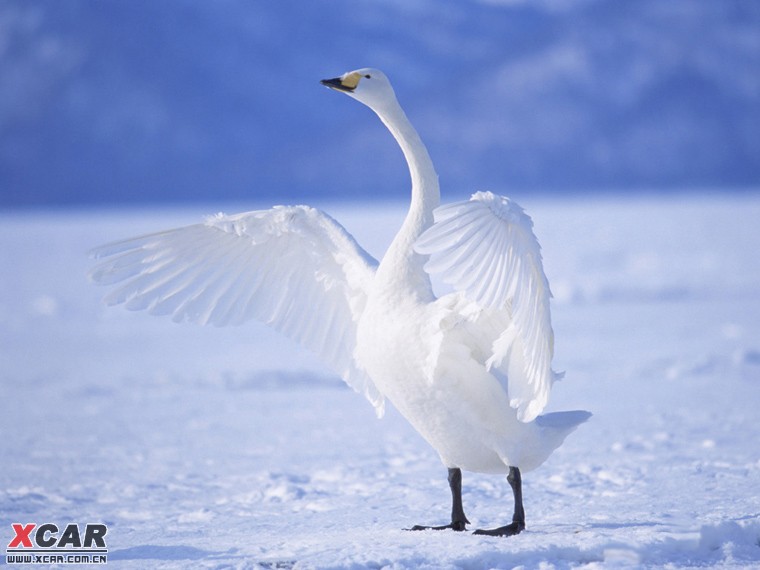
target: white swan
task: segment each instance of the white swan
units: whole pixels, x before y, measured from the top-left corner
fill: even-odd
[[[412,203],[403,225],[378,265],[337,222],[321,211],[305,206],[280,207],[228,216],[219,214],[202,223],[111,244],[94,250],[94,257],[108,257],[89,273],[94,282],[117,285],[104,301],[188,321],[221,326],[259,319],[318,353],[349,385],[366,396],[381,417],[387,397],[439,454],[448,471],[453,503],[451,524],[438,527],[413,527],[464,530],[467,522],[461,499],[461,469],[487,473],[506,473],[515,496],[513,523],[481,534],[513,535],[525,528],[520,472],[538,467],[575,427],[591,416],[586,412],[562,412],[540,416],[556,375],[551,369],[553,335],[550,322],[549,289],[530,218],[513,201],[481,191],[469,200],[440,208],[438,179],[427,151],[397,101],[390,83],[382,71],[366,68],[321,83],[366,104],[379,116],[402,148],[412,179]],[[439,273],[457,292],[435,299],[427,272]]]

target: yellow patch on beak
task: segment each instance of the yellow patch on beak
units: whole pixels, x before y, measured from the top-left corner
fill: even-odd
[[[341,83],[343,87],[349,90],[353,90],[357,87],[362,76],[359,72],[352,72],[348,74],[341,78]]]
[[[349,93],[354,91],[358,85],[362,77],[360,73],[356,72],[352,72],[344,75],[344,76],[332,79],[326,79],[321,81],[322,84],[332,89]]]

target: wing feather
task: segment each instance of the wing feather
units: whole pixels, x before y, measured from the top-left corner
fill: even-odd
[[[468,231],[466,230],[461,233],[459,240],[459,247],[443,250],[434,258],[430,258],[424,268],[430,273],[438,273],[446,270],[450,268],[461,266],[460,260],[467,258],[475,251],[478,246],[479,238],[477,231]]]
[[[170,316],[176,321],[187,321],[218,326],[237,325],[253,319],[262,321],[314,351],[350,385],[369,399],[381,414],[383,409],[383,397],[354,359],[357,321],[366,302],[366,292],[373,277],[377,264],[338,223],[321,211],[304,206],[279,207],[229,216],[220,214],[202,223],[112,243],[93,250],[92,256],[102,260],[88,274],[97,283],[113,287],[103,300],[110,305],[123,304],[130,310],[146,310],[153,314]]]
[[[496,369],[507,376],[510,405],[517,409],[519,420],[532,421],[546,405],[555,374],[551,369],[553,342],[549,302],[551,294],[543,268],[540,247],[532,229],[532,221],[518,205],[506,198],[487,192],[477,192],[470,200],[441,207],[434,212],[435,222],[415,243],[415,251],[431,256],[425,266],[427,272],[440,274],[443,280],[481,308],[484,320],[491,319],[501,323],[501,315],[506,315],[508,324],[496,338],[489,338],[490,345],[477,350],[490,355],[485,363],[489,369]]]

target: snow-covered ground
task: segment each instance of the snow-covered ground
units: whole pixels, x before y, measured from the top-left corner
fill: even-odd
[[[568,373],[552,394],[550,410],[587,409],[595,414],[539,469],[523,477],[528,531],[507,540],[452,532],[405,532],[407,526],[447,522],[450,508],[446,474],[436,455],[393,409],[379,422],[370,406],[297,346],[256,324],[226,330],[195,327],[99,304],[104,291],[86,282],[87,249],[107,241],[199,220],[199,211],[68,212],[0,215],[0,541],[10,542],[12,522],[106,522],[110,565],[119,568],[169,567],[232,568],[466,568],[751,567],[760,565],[760,195],[682,196],[669,198],[539,198],[521,201],[534,219],[554,293],[555,367]],[[403,217],[404,205],[324,205],[373,255],[380,256]],[[502,525],[511,518],[512,494],[502,478],[464,473],[464,502],[472,528]]]

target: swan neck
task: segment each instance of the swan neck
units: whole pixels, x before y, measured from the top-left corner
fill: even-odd
[[[377,113],[397,141],[403,153],[409,168],[412,186],[412,209],[420,208],[430,214],[432,222],[432,210],[439,205],[440,197],[438,178],[426,147],[399,104],[396,103]]]
[[[414,252],[413,246],[418,237],[433,223],[433,210],[440,204],[440,194],[438,178],[428,152],[425,146],[398,103],[394,101],[393,104],[376,112],[399,144],[408,165],[411,179],[411,202],[409,211],[403,224],[388,250],[378,270],[378,277],[397,290],[406,289],[420,299],[429,300],[434,299],[429,277],[423,267],[427,258]]]

